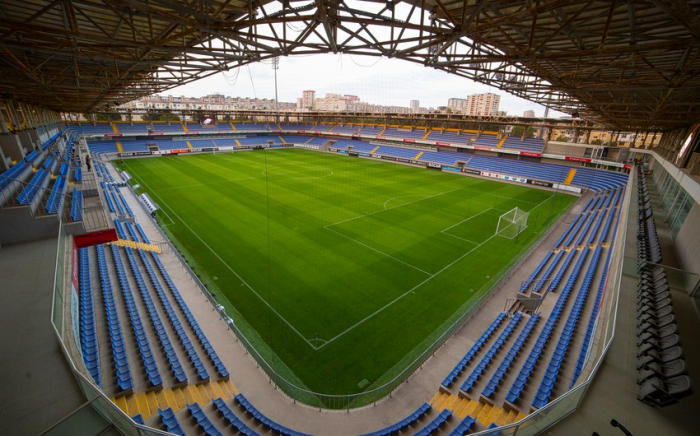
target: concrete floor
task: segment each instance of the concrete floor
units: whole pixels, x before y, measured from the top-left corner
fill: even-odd
[[[0,355],[0,372],[2,379],[0,386],[0,435],[32,435],[41,433],[81,406],[86,401],[61,351],[51,323],[52,294],[56,256],[57,240],[54,238],[0,248],[0,302]],[[96,434],[112,426],[98,415],[87,410],[80,415],[82,422],[67,421],[55,434],[71,434],[70,430],[90,428],[90,434]],[[81,431],[74,434],[86,434]]]

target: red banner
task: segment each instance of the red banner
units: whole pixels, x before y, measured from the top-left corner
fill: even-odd
[[[403,142],[410,143],[415,143],[415,139],[408,139],[404,138],[403,141]]]
[[[105,137],[121,137],[124,135],[122,134],[113,134],[113,133],[111,134],[107,133],[109,134],[104,134]]]
[[[623,168],[628,170],[631,169],[631,166],[627,164],[623,164]]]
[[[84,235],[78,235],[74,237],[75,247],[80,248],[87,247],[106,243],[115,241],[118,239],[116,229],[109,229],[107,230],[101,231],[83,234]]]
[[[541,157],[541,153],[530,152],[522,151],[521,150],[520,155],[526,156],[537,157]]]
[[[492,151],[492,149],[491,147],[479,146],[474,146],[475,149],[479,150]]]
[[[565,158],[564,159],[568,161],[573,161],[590,163],[592,159],[588,158],[576,157],[565,156]]]
[[[442,142],[436,141],[435,144],[439,146],[451,146],[451,143]]]
[[[164,135],[164,133],[156,132],[152,132],[154,133],[148,133],[149,136],[151,136]]]
[[[500,174],[486,171],[481,171],[481,175],[484,176],[494,178],[499,178],[500,176]]]

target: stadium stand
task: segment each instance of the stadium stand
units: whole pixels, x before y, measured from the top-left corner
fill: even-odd
[[[470,349],[443,381],[441,385],[448,389],[453,382],[458,377],[474,356],[497,328],[506,316],[507,312],[501,312],[494,320],[491,324]]]
[[[476,138],[476,134],[469,132],[458,132],[450,131],[446,130],[442,131],[434,129],[430,131],[426,139],[432,141],[449,143],[460,144],[466,144],[472,141]]]
[[[99,347],[97,339],[92,290],[89,256],[87,247],[79,250],[79,276],[80,298],[80,324],[81,346],[84,363],[93,379],[98,386],[102,386],[100,374]]]
[[[115,301],[112,292],[112,287],[106,259],[105,251],[103,245],[98,245],[96,249],[97,251],[98,269],[101,282],[104,307],[107,320],[110,343],[113,357],[113,364],[116,374],[116,382],[121,391],[128,391],[132,390],[134,385],[132,378],[123,336]]]
[[[431,404],[425,403],[420,406],[412,413],[400,421],[383,429],[361,435],[359,436],[387,436],[405,430],[419,420],[431,409]]]
[[[162,122],[153,122],[152,124],[154,132],[171,133],[181,133],[179,134],[185,133],[181,123],[178,121],[172,121],[170,125],[166,123]]]
[[[348,125],[336,125],[332,128],[332,132],[342,134],[358,134],[361,127],[362,126]]]
[[[436,417],[425,426],[415,433],[415,436],[428,436],[437,430],[452,416],[452,411],[445,409],[440,412],[438,416]]]
[[[487,398],[491,397],[500,383],[503,377],[511,366],[515,358],[527,340],[530,334],[540,317],[540,313],[533,313],[524,328],[491,378],[484,389],[481,394]]]
[[[31,204],[34,200],[41,192],[41,191],[50,178],[50,173],[45,170],[39,170],[34,176],[26,187],[22,191],[17,198],[18,203],[22,205],[27,205]]]
[[[82,190],[74,189],[72,198],[70,216],[73,221],[82,221],[83,205],[83,195]]]
[[[78,125],[74,124],[70,125],[70,130],[77,131],[86,136],[110,134],[114,133],[114,131],[111,124],[107,123],[98,123],[94,125],[90,124],[84,124]]]
[[[374,135],[379,136],[385,129],[385,127],[381,126],[375,126],[363,125],[357,132],[357,134],[364,135]]]
[[[159,408],[158,411],[161,417],[162,423],[165,427],[166,431],[175,435],[182,436],[186,436],[186,435],[177,418],[172,408],[167,408],[163,410]]]
[[[476,422],[476,418],[470,417],[472,416],[467,415],[457,426],[450,434],[450,436],[462,436],[467,433],[468,433],[473,424]]]
[[[137,263],[135,257],[131,248],[125,247],[124,249],[134,278],[148,312],[151,322],[155,329],[159,340],[162,351],[166,355],[172,371],[178,383],[182,383],[187,381],[188,377],[179,359],[169,338],[163,323],[152,299]]]
[[[315,130],[314,128],[314,124],[310,123],[306,124],[307,123],[280,123],[280,127],[281,127],[283,131],[306,131]]]
[[[237,131],[267,131],[271,130],[268,124],[256,123],[247,123],[233,122],[234,125]]]
[[[531,350],[526,361],[522,366],[505,399],[511,403],[515,403],[520,396],[552,333],[572,289],[575,283],[581,268],[586,259],[589,248],[585,247],[582,251],[564,289],[562,291],[548,319],[535,344]]]
[[[382,133],[382,137],[396,138],[401,139],[421,139],[426,134],[426,130],[418,130],[410,129],[393,127],[389,127]]]
[[[163,385],[163,380],[161,376],[154,356],[151,348],[145,326],[142,322],[134,299],[126,272],[122,262],[120,252],[117,246],[111,245],[112,256],[124,300],[132,329],[133,335],[136,340],[139,353],[148,381],[150,387],[155,387]]]
[[[495,342],[483,357],[462,385],[460,389],[466,393],[469,391],[479,378],[486,367],[487,367],[503,345],[519,322],[522,317],[522,312],[517,312],[511,319],[499,336]]]
[[[133,125],[126,123],[116,123],[117,128],[120,134],[148,134],[148,128],[149,124],[145,123],[134,123]]]
[[[599,245],[595,250],[588,269],[584,277],[583,283],[580,285],[576,299],[565,324],[564,328],[559,337],[553,356],[552,356],[533,403],[533,407],[540,408],[547,404],[550,398],[565,356],[567,353],[570,342],[576,328],[581,311],[598,265],[598,261],[603,248]]]
[[[677,403],[682,399],[693,394],[695,390],[684,360],[684,352],[681,346],[672,307],[672,300],[664,267],[656,266],[662,258],[661,249],[654,221],[645,175],[640,165],[638,171],[638,231],[637,235],[639,279],[637,305],[638,322],[637,363],[636,369],[640,372],[637,382],[639,386],[638,400],[656,407],[665,407]]]
[[[482,134],[475,138],[474,145],[476,146],[489,147],[496,148],[500,142],[500,138],[498,136],[491,134]]]
[[[518,137],[507,136],[501,147],[505,149],[510,149],[534,153],[542,153],[545,147],[545,143],[544,140],[537,138],[526,138],[522,140]]]
[[[223,435],[220,430],[217,429],[207,416],[206,414],[199,404],[195,402],[191,404],[187,403],[187,407],[191,415],[196,421],[199,428],[205,435],[210,436],[221,436]]]
[[[245,424],[221,398],[217,398],[212,401],[216,408],[226,420],[233,428],[240,433],[247,436],[257,436],[258,434]]]
[[[308,436],[303,433],[298,432],[283,426],[270,419],[262,413],[250,403],[242,393],[235,396],[236,401],[258,422],[264,426],[264,427],[269,429],[284,436]]]
[[[58,177],[55,182],[52,188],[48,199],[45,208],[46,214],[54,214],[58,213],[62,205],[67,186],[65,177]]]

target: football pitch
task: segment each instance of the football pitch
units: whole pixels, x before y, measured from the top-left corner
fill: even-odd
[[[295,149],[281,149],[126,160],[122,166],[160,206],[157,220],[237,325],[281,375],[303,387],[326,394],[350,394],[368,390],[390,380],[484,294],[572,204],[576,197],[531,188],[378,161]],[[516,207],[530,212],[527,228],[512,240],[495,234],[500,216]]]

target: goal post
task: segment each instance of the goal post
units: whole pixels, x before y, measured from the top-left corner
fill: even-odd
[[[496,231],[496,235],[498,235],[510,239],[516,238],[520,233],[526,229],[529,215],[529,212],[523,210],[516,207],[500,216],[499,219]]]

